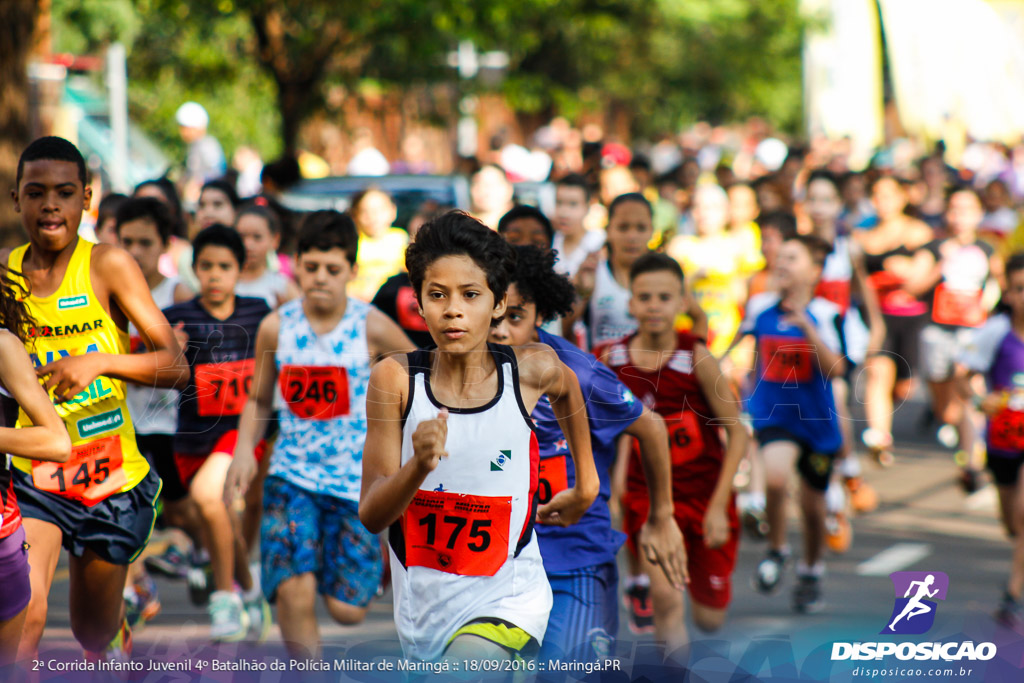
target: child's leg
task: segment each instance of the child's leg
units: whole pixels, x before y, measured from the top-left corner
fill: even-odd
[[[1013,598],[1019,600],[1024,593],[1024,532],[1024,492],[1024,477],[1019,477],[1015,487],[1000,487],[1012,492],[1012,519],[1014,532],[1014,545],[1010,576],[1007,589]]]
[[[319,494],[316,498],[320,511],[320,528],[323,552],[319,591],[325,596],[325,604],[334,621],[344,625],[354,625],[362,622],[366,615],[369,603],[376,594],[382,576],[384,559],[378,537],[367,530],[358,519],[358,505],[354,502]]]
[[[316,591],[316,579],[313,573],[308,572],[283,580],[276,588],[276,598],[277,616],[283,640],[290,656],[294,658],[309,657],[319,657],[321,642],[315,609]]]
[[[761,454],[764,466],[766,491],[766,514],[769,527],[769,545],[771,550],[781,551],[786,545],[786,501],[788,484],[800,452],[799,446],[794,441],[779,441],[768,442],[761,447]]]
[[[226,474],[231,462],[231,455],[224,453],[212,453],[195,474],[190,486],[190,493],[197,506],[206,531],[206,538],[216,590],[223,591],[232,591],[235,566],[235,534],[230,513],[222,498]]]
[[[1005,485],[999,484],[997,488],[999,499],[1000,519],[1008,536],[1013,539],[1018,535],[1016,523],[1014,519],[1014,512],[1015,508],[1017,487],[1014,485]]]
[[[487,639],[479,636],[464,634],[456,637],[445,650],[444,658],[452,661],[473,660],[510,660],[511,656],[506,649]]]
[[[693,618],[698,628],[705,632],[715,632],[723,626],[727,616],[727,608],[717,608],[704,605],[694,600],[691,604]]]
[[[251,552],[257,547],[260,531],[260,525],[263,507],[264,484],[269,470],[271,454],[273,446],[269,441],[259,462],[256,477],[251,483],[245,495],[245,509],[242,515],[242,529],[241,533],[246,545],[247,550]]]
[[[866,360],[865,366],[867,377],[865,388],[865,412],[869,427],[879,432],[884,436],[891,436],[892,425],[893,393],[896,382],[896,363],[890,356],[878,354]]]
[[[826,509],[824,492],[811,487],[806,481],[801,480],[800,495],[800,503],[803,519],[803,556],[806,566],[810,568],[815,567],[822,558],[825,538],[825,525]]]
[[[654,616],[655,639],[665,643],[666,652],[671,653],[687,644],[688,636],[685,621],[685,609],[683,593],[670,583],[661,567],[651,565],[641,552],[637,552],[640,570],[650,578],[650,598]],[[685,543],[689,551],[690,542]]]

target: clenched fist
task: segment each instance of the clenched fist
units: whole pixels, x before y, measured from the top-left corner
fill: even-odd
[[[449,456],[445,448],[448,428],[447,424],[448,412],[447,408],[442,408],[436,419],[424,421],[419,424],[412,437],[412,441],[414,452],[414,458],[426,472],[432,472],[437,466],[441,458],[445,458]]]

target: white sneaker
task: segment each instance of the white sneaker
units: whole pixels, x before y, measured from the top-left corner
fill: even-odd
[[[268,636],[272,626],[272,614],[270,606],[268,602],[261,593],[255,600],[249,601],[244,601],[244,605],[249,621],[249,633],[252,638],[260,643],[265,642]]]
[[[243,640],[248,633],[250,619],[239,595],[230,591],[216,591],[211,594],[208,609],[211,621],[210,638],[216,642],[235,642]]]

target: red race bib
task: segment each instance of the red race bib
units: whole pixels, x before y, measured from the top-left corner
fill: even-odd
[[[396,311],[399,325],[404,329],[414,331],[420,331],[427,332],[428,328],[423,317],[419,314],[419,305],[412,287],[400,287],[396,297]]]
[[[567,456],[563,455],[539,459],[538,500],[540,504],[547,504],[556,495],[560,492],[568,489]]]
[[[691,411],[684,411],[676,415],[665,419],[669,434],[671,459],[673,467],[680,466],[701,456],[705,451],[705,446],[702,429],[696,414]]]
[[[348,415],[350,410],[348,377],[345,368],[334,366],[283,366],[279,378],[280,388],[291,412],[301,419],[326,420]]]
[[[850,304],[851,288],[850,280],[837,280],[829,281],[821,280],[818,285],[815,292],[816,296],[823,298],[836,304],[844,314],[848,309]]]
[[[1004,408],[991,419],[988,431],[988,441],[992,448],[1003,451],[1024,451],[1024,412]]]
[[[509,552],[509,535],[512,497],[493,497],[419,490],[402,517],[406,552],[406,565],[427,567],[447,573],[468,576],[493,576],[506,562]]]
[[[198,402],[198,414],[203,417],[222,416],[236,416],[240,414],[248,398],[252,386],[255,363],[254,358],[223,363],[197,365],[195,369],[195,380]]]
[[[801,338],[789,337],[762,337],[759,346],[759,355],[764,369],[763,380],[779,383],[795,382],[802,383],[810,381],[813,375],[813,368],[814,358],[813,347]]]
[[[964,327],[977,327],[985,322],[985,312],[982,306],[982,298],[983,292],[980,290],[974,291],[956,290],[948,288],[943,284],[939,284],[934,293],[932,318],[935,323]]]
[[[95,505],[120,490],[128,481],[122,466],[123,462],[120,435],[116,434],[73,447],[69,461],[64,464],[34,460],[32,469],[33,483],[37,489],[81,502],[87,506]]]

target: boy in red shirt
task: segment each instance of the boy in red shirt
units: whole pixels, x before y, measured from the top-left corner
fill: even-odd
[[[701,630],[714,631],[723,625],[731,595],[731,578],[738,550],[738,519],[733,498],[732,479],[747,448],[748,434],[739,419],[738,405],[715,358],[710,353],[703,339],[688,332],[677,332],[674,327],[676,316],[687,309],[681,267],[667,254],[649,253],[636,260],[630,271],[631,292],[630,313],[637,321],[639,331],[600,350],[598,355],[645,405],[665,417],[670,439],[675,517],[685,539],[690,580],[689,585],[694,621]],[[656,638],[666,642],[669,653],[687,642],[682,596],[659,571],[651,571],[645,558],[639,557],[641,570],[650,577],[650,595],[653,606]],[[623,524],[630,550],[635,552],[637,534],[649,510],[644,474],[635,453],[630,456],[623,506]],[[725,429],[727,446],[723,446],[720,432]]]

